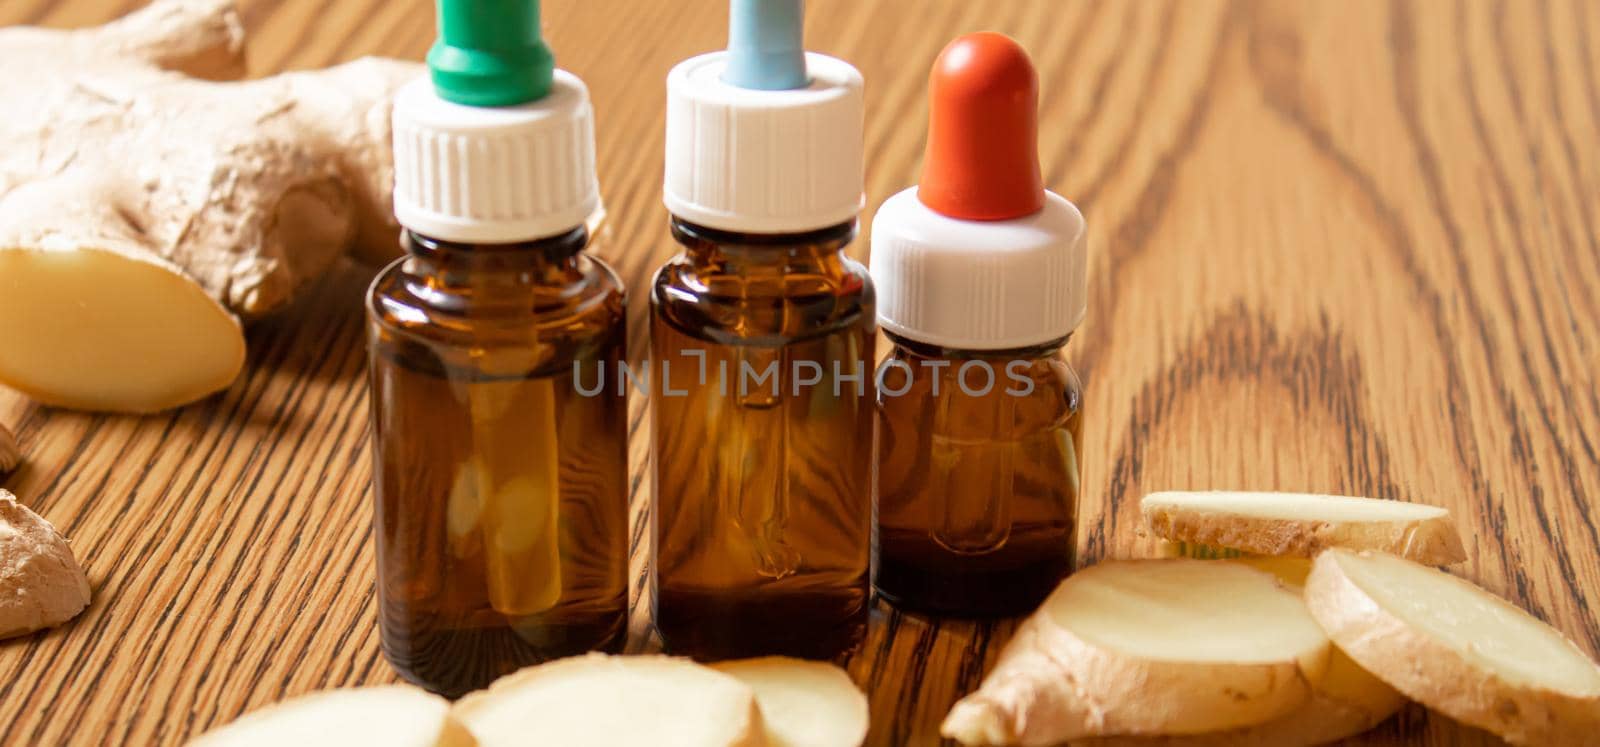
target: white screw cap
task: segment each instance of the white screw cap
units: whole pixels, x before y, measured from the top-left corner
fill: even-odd
[[[880,327],[901,337],[946,348],[965,350],[1000,350],[1038,345],[1065,337],[1080,324],[1086,312],[1086,223],[1075,205],[1052,192],[1046,192],[1044,208],[1035,213],[1010,220],[982,221],[956,219],[934,211],[921,202],[914,187],[894,195],[880,207],[873,222],[871,264]]]
[[[599,207],[592,110],[586,86],[574,75],[556,69],[550,94],[529,104],[493,108],[464,106],[440,99],[428,78],[416,80],[397,93],[393,116],[395,164],[395,213],[400,225],[426,237],[465,243],[513,243],[560,235],[581,226]]]
[[[790,90],[761,90],[736,87],[722,80],[729,54],[717,52],[691,58],[674,67],[668,77],[665,182],[665,204],[672,214],[695,224],[726,231],[768,234],[812,231],[855,219],[863,206],[863,78],[855,68],[840,59],[809,52],[805,55],[809,86]]]

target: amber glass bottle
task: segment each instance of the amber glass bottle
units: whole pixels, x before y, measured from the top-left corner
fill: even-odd
[[[798,236],[723,233],[674,218],[671,230],[686,250],[657,272],[652,291],[654,481],[652,594],[657,626],[669,651],[707,660],[774,653],[829,659],[853,649],[864,632],[869,597],[870,481],[872,430],[871,360],[875,330],[873,297],[866,270],[842,254],[855,231],[854,221]]]
[[[878,591],[897,606],[947,614],[987,616],[1017,614],[1033,609],[1073,567],[1076,538],[1081,385],[1061,354],[1064,339],[1033,347],[979,352],[947,349],[888,334],[895,350],[878,368]]]
[[[929,136],[921,182],[882,203],[873,222],[873,277],[880,291],[880,323],[896,348],[879,368],[877,470],[877,590],[897,606],[959,616],[1009,615],[1032,610],[1073,567],[1080,476],[1081,384],[1060,353],[1086,313],[1086,223],[1075,205],[1044,188],[1036,151],[1038,78],[1026,53],[1015,41],[994,32],[959,36],[939,55],[930,78]]]
[[[855,234],[862,199],[864,86],[860,73],[843,60],[804,51],[800,0],[736,0],[730,3],[729,49],[685,59],[668,73],[664,189],[673,238],[685,249],[657,272],[651,290],[653,480],[651,589],[655,624],[668,651],[704,660],[775,654],[830,660],[853,650],[864,636],[870,592],[872,381],[875,298],[867,271],[843,253]]]
[[[626,393],[608,382],[625,352],[625,292],[612,270],[583,252],[601,202],[594,167],[593,110],[583,81],[553,66],[553,56],[541,39],[538,0],[439,0],[439,39],[428,55],[429,75],[400,89],[393,104],[394,206],[408,256],[382,271],[368,294],[379,619],[383,653],[403,677],[446,696],[462,695],[526,665],[594,649],[616,650],[624,640],[627,603]]]
[[[406,234],[409,257],[388,268],[375,282],[369,296],[379,610],[384,653],[405,678],[448,696],[464,694],[524,665],[593,649],[617,650],[625,633],[627,582],[626,398],[611,384],[595,392],[598,382],[611,379],[624,354],[624,294],[618,278],[604,264],[582,253],[588,233],[580,228],[556,238],[517,244],[459,244]]]

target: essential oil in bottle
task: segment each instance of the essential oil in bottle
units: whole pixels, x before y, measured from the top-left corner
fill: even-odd
[[[586,221],[598,208],[591,106],[582,81],[557,69],[540,37],[536,0],[443,0],[440,9],[441,40],[428,57],[432,75],[401,90],[395,104],[396,213],[409,256],[388,267],[374,282],[368,297],[380,627],[383,653],[404,678],[446,696],[458,696],[528,664],[590,650],[619,648],[626,632],[627,564],[626,400],[623,391],[595,384],[611,379],[625,352],[623,286],[609,267],[586,254]]]
[[[684,249],[654,276],[651,299],[653,472],[651,591],[657,628],[668,651],[705,660],[768,654],[834,659],[856,648],[864,634],[870,593],[873,294],[868,273],[843,253],[854,236],[862,191],[862,81],[858,71],[843,61],[802,51],[799,0],[734,0],[728,51],[695,57],[678,65],[668,78],[666,193],[673,237]]]
[[[1061,355],[1063,347],[1085,313],[1085,222],[1073,204],[1043,188],[1037,154],[1037,76],[1024,50],[1002,34],[980,33],[959,37],[942,51],[932,73],[929,135],[921,183],[886,200],[874,220],[872,273],[880,293],[879,321],[895,348],[877,370],[877,590],[887,601],[906,608],[962,616],[1011,615],[1034,609],[1074,565],[1079,485],[1081,383]]]

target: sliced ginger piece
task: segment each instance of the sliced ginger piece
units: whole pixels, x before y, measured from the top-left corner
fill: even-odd
[[[46,520],[18,502],[11,493],[0,489],[0,639],[26,634],[61,624],[75,617],[89,605],[91,592],[86,574],[75,558],[65,538]]]
[[[1210,492],[1160,492],[1147,495],[1140,503],[1146,525],[1160,538],[1192,547],[1227,548],[1253,554],[1310,558],[1330,547],[1388,552],[1430,565],[1454,563],[1466,558],[1464,547],[1448,510],[1437,506],[1358,497],[1292,493],[1214,491]]]
[[[1600,745],[1600,667],[1560,632],[1508,602],[1460,578],[1388,554],[1335,549],[1317,556],[1304,591],[1312,615],[1328,634],[1354,661],[1416,701],[1462,722],[1490,731],[1517,745]]]
[[[965,744],[1051,745],[1067,740],[1100,735],[1196,734],[1264,723],[1299,708],[1327,668],[1331,646],[1298,597],[1269,574],[1238,564],[1182,559],[1105,562],[1070,576],[1019,629],[978,691],[958,701],[944,721],[940,732]]]
[[[527,668],[499,679],[486,690],[473,693],[458,701],[453,712],[485,747],[637,747],[763,747],[763,721],[752,689],[732,676],[682,659],[663,656],[610,656],[594,653]]]
[[[352,747],[359,745],[384,745],[388,747],[471,747],[476,743],[471,734],[450,715],[450,702],[414,687],[399,685],[331,690],[298,697],[254,711],[227,725],[211,731],[190,743],[192,747]]]
[[[1287,747],[1329,744],[1366,731],[1392,716],[1404,706],[1406,698],[1393,688],[1359,666],[1335,646],[1323,677],[1312,685],[1311,696],[1299,707],[1287,714],[1262,724],[1214,733],[1164,737],[1110,737],[1074,742],[1075,747]],[[1270,573],[1297,593],[1301,590],[1310,571],[1312,561],[1301,558],[1250,557],[1230,561]]]
[[[1211,733],[1171,736],[1126,736],[1098,737],[1070,742],[1075,747],[1308,747],[1334,743],[1369,730],[1394,714],[1406,703],[1406,698],[1362,668],[1335,647],[1323,678],[1314,685],[1310,698],[1291,712],[1262,724]]]
[[[867,698],[843,669],[828,663],[775,656],[724,662],[712,665],[714,669],[736,677],[754,690],[766,729],[766,744],[770,747],[859,747],[866,738],[869,726],[869,707]]]
[[[1312,699],[1303,707],[1281,721],[1282,733],[1288,734],[1298,732],[1312,744],[1333,742],[1369,729],[1396,713],[1406,704],[1406,698],[1391,686],[1360,667],[1334,643],[1326,675],[1313,685]],[[1252,557],[1230,561],[1271,573],[1298,594],[1303,594],[1312,566],[1312,560],[1302,558]]]
[[[134,250],[118,251],[108,243],[100,247],[56,251],[0,250],[0,366],[0,380],[45,404],[78,409],[151,412],[182,405],[227,387],[243,368],[246,344],[239,324],[227,310],[172,266],[154,256]],[[58,299],[94,299],[85,303],[59,304]]]

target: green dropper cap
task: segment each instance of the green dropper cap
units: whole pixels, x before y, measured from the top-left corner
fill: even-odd
[[[442,99],[463,105],[485,107],[512,106],[538,100],[549,92],[553,81],[554,57],[541,35],[539,0],[438,0],[439,39],[429,52],[427,59],[436,93]]]

